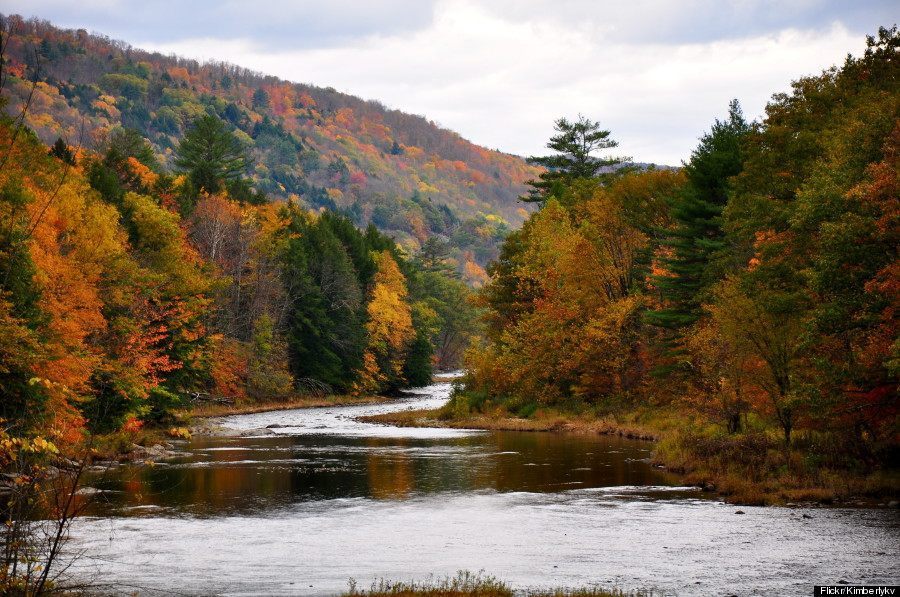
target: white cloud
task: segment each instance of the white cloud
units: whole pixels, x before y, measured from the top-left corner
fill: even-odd
[[[837,22],[823,29],[787,29],[769,34],[701,43],[636,43],[604,37],[595,27],[573,28],[561,20],[513,19],[470,2],[445,1],[439,4],[430,26],[408,34],[366,36],[342,46],[284,51],[263,50],[252,40],[196,39],[164,44],[136,40],[138,46],[204,59],[222,59],[291,80],[329,86],[414,113],[422,114],[482,145],[525,155],[541,153],[555,117],[580,113],[601,121],[621,143],[621,153],[642,161],[676,164],[688,156],[700,134],[709,127],[714,117],[723,115],[731,97],[740,99],[749,118],[759,117],[770,94],[788,90],[790,81],[840,62],[848,52],[858,53],[864,46],[864,39]]]

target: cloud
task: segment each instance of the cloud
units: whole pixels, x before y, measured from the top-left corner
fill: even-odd
[[[750,118],[760,117],[771,93],[790,90],[790,81],[822,70],[864,49],[864,37],[892,12],[888,3],[853,4],[827,0],[737,0],[727,3],[712,0],[600,2],[584,0],[455,0],[375,2],[279,2],[250,4],[232,1],[212,7],[210,1],[191,4],[192,17],[180,17],[173,4],[158,0],[126,6],[122,0],[83,0],[78,11],[57,0],[31,0],[36,12],[66,26],[70,24],[52,11],[83,14],[82,23],[118,38],[117,29],[104,29],[103,23],[117,22],[132,8],[151,21],[134,20],[126,40],[137,46],[202,59],[224,60],[287,79],[332,87],[430,118],[482,145],[524,155],[542,153],[555,118],[581,113],[601,122],[621,144],[621,153],[642,161],[676,164],[685,159],[714,118],[724,116],[730,98],[739,98]],[[158,30],[170,19],[175,30],[163,33]],[[167,6],[173,10],[169,15],[156,15]]]
[[[872,32],[880,25],[889,25],[888,20],[896,17],[896,0],[875,0],[848,2],[844,0],[687,0],[616,0],[599,2],[595,0],[554,0],[552,4],[544,0],[493,0],[482,5],[496,14],[512,20],[539,19],[587,32],[611,42],[668,44],[701,43],[762,35],[787,29],[825,29],[837,20],[850,30]]]
[[[432,18],[433,2],[429,0],[381,0],[377,2],[350,0],[272,0],[258,1],[236,0],[78,0],[4,0],[4,12],[45,17],[61,26],[93,30],[118,39],[167,43],[195,37],[200,31],[220,39],[243,37],[253,40],[254,46],[262,50],[331,46],[373,34],[399,34],[427,27]]]

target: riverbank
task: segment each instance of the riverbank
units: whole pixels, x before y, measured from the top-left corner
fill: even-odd
[[[333,406],[340,406],[374,404],[391,400],[391,398],[380,396],[329,395],[317,397],[301,396],[282,401],[272,402],[249,402],[237,404],[213,404],[198,406],[191,410],[190,416],[200,418],[217,417],[303,408],[319,408]]]
[[[228,436],[236,433],[224,429],[217,423],[217,419],[228,416],[243,415],[286,410],[324,408],[338,406],[361,406],[390,402],[393,398],[382,396],[331,395],[327,396],[298,396],[287,400],[268,402],[249,402],[233,404],[202,404],[191,409],[175,412],[176,419],[168,425],[141,426],[95,437],[93,450],[99,464],[114,462],[155,462],[179,455],[176,442],[187,440],[194,436]]]
[[[215,418],[230,416],[299,409],[336,407],[337,406],[359,406],[390,403],[399,397],[394,396],[368,395],[364,396],[344,395],[329,395],[325,396],[296,396],[287,400],[267,402],[247,402],[235,404],[208,404],[198,405],[184,413],[185,419],[190,422],[190,433],[195,434],[207,435],[221,432],[214,423]],[[459,377],[459,372],[435,373],[432,378],[432,383],[448,383]]]
[[[799,437],[789,449],[774,435],[759,431],[733,435],[725,435],[682,414],[665,412],[631,412],[615,418],[541,410],[527,418],[511,416],[500,408],[490,414],[473,412],[459,417],[446,408],[412,410],[362,417],[362,421],[408,427],[463,428],[484,430],[600,434],[656,442],[652,463],[682,477],[683,482],[717,494],[725,501],[739,505],[836,505],[858,507],[897,507],[900,494],[900,472],[877,470],[862,474],[846,469],[832,468],[815,462],[826,459],[820,454],[813,455],[805,439]]]
[[[623,425],[607,419],[596,419],[574,418],[558,414],[552,414],[539,418],[527,418],[503,416],[472,415],[459,418],[446,418],[444,409],[420,409],[360,417],[361,421],[407,427],[474,429],[502,431],[586,433],[618,436],[637,440],[654,441],[660,438],[657,433],[635,426]]]

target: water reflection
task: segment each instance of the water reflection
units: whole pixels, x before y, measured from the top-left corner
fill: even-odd
[[[297,502],[339,498],[403,499],[422,494],[487,490],[503,492],[553,492],[582,488],[671,484],[671,478],[648,464],[650,444],[610,437],[529,433],[495,432],[445,439],[327,436],[323,435],[234,438],[201,438],[183,447],[188,455],[157,466],[120,467],[90,481],[104,493],[94,512],[143,515],[160,508],[170,512],[200,515],[243,514],[281,508]]]

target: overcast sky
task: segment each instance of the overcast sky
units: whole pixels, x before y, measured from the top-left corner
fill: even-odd
[[[847,53],[859,54],[865,46],[865,36],[899,20],[896,0],[687,0],[679,2],[658,0],[601,1],[597,0],[229,0],[2,0],[0,11],[47,19],[62,27],[86,28],[140,47],[201,59],[224,60],[290,80],[328,86],[427,117],[480,144],[523,155],[541,154],[555,117],[583,114],[611,129],[622,153],[643,161],[676,165],[685,159],[713,118],[723,116],[730,98],[739,98],[749,118],[758,118],[772,93],[788,90],[791,80],[841,62]]]

